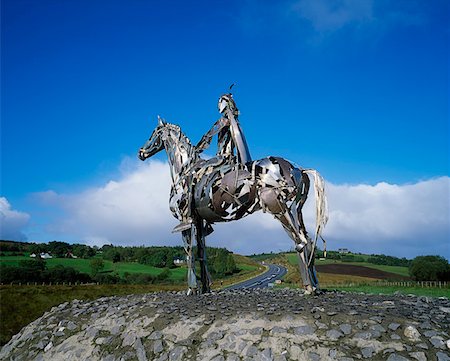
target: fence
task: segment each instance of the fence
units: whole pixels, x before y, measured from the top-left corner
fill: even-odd
[[[26,286],[31,286],[29,285],[36,286],[43,286],[62,285],[70,286],[75,285],[82,285],[86,286],[93,285],[98,285],[101,283],[95,283],[69,282],[28,282],[24,283],[20,282],[12,282],[7,284],[1,283],[0,284],[1,286],[5,285]]]
[[[384,281],[380,281],[375,283],[376,285],[385,286],[409,287],[433,288],[446,288],[450,287],[450,282],[444,281],[400,281],[396,282]]]
[[[446,281],[384,281],[380,281],[368,282],[342,282],[321,284],[321,287],[325,288],[330,287],[330,288],[339,286],[342,287],[371,286],[392,287],[400,287],[404,288],[408,287],[425,288],[450,288],[450,282]]]

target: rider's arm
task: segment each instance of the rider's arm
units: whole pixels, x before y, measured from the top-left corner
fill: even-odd
[[[213,137],[215,135],[224,127],[228,125],[229,125],[229,120],[226,118],[220,118],[212,127],[201,139],[196,146],[197,152],[201,152],[207,148],[208,148]]]

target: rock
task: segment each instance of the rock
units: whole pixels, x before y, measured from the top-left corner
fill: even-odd
[[[154,340],[163,338],[162,337],[162,333],[159,331],[154,331],[148,338],[150,340]]]
[[[223,338],[224,334],[222,331],[214,331],[208,335],[208,339],[214,341],[215,341],[219,340]]]
[[[414,327],[410,325],[405,328],[404,333],[405,337],[413,341],[417,341],[420,340],[420,336],[421,336],[418,330]]]
[[[164,349],[164,347],[162,341],[160,339],[156,339],[153,345],[153,351],[156,355],[157,354],[161,353]]]
[[[134,346],[135,346],[136,353],[137,355],[138,361],[147,361],[147,358],[145,350],[143,346],[140,338],[137,338],[137,339]]]
[[[309,352],[308,355],[308,360],[313,361],[320,361],[321,359],[320,355],[315,352]]]
[[[250,345],[247,350],[245,354],[247,357],[251,357],[255,356],[258,352],[258,348],[256,346],[252,345]]]
[[[445,349],[446,347],[446,346],[442,337],[438,336],[434,336],[429,339],[430,342],[435,348],[440,349]]]
[[[425,331],[423,335],[426,337],[430,338],[437,335],[437,332],[435,330],[431,330],[429,331]]]
[[[284,355],[278,355],[274,357],[274,361],[287,361],[286,356]]]
[[[273,361],[273,357],[271,348],[266,348],[260,353],[258,358],[259,358],[260,361]]]
[[[162,354],[156,359],[153,361],[167,361],[169,358],[167,353],[164,353]]]
[[[326,337],[330,340],[335,341],[344,336],[345,335],[341,332],[335,329],[333,329],[326,332]]]
[[[294,345],[290,347],[289,354],[290,357],[288,358],[295,360],[300,360],[301,358],[302,349],[298,346],[296,345]]]
[[[366,348],[362,348],[361,351],[363,358],[371,358],[375,353],[375,349],[372,347],[364,347]]]
[[[375,333],[385,333],[386,331],[386,329],[380,325],[378,324],[376,325],[374,325],[370,326],[370,330],[375,331]]]
[[[263,331],[263,328],[261,327],[257,327],[252,329],[248,332],[252,335],[262,335]]]
[[[50,342],[45,346],[44,351],[44,352],[48,352],[53,346],[53,344],[54,343]]]
[[[450,359],[450,358],[447,353],[442,352],[438,352],[436,353],[437,361],[449,361]]]
[[[292,332],[296,335],[300,335],[304,336],[305,335],[309,335],[314,334],[315,330],[314,328],[308,325],[303,326],[295,327]]]
[[[373,337],[371,332],[358,332],[360,333],[356,333],[354,336],[355,339],[369,340]]]
[[[369,320],[372,320],[378,323],[381,323],[382,322],[382,318],[379,316],[374,316],[369,318],[371,319]]]
[[[218,355],[212,359],[210,360],[213,361],[225,361],[225,359],[222,355]]]
[[[275,328],[274,326],[270,332],[270,335],[273,335],[281,333],[287,333],[287,330],[285,328],[277,326],[275,326]]]
[[[129,332],[127,333],[126,333],[123,339],[122,345],[123,347],[127,346],[131,346],[135,343],[136,339],[137,338],[135,333]]]
[[[232,353],[228,353],[226,360],[227,361],[240,361],[240,359],[237,354]]]
[[[411,352],[409,355],[413,358],[419,361],[427,361],[427,358],[424,352]]]
[[[349,324],[343,324],[339,326],[340,331],[342,331],[345,335],[349,335],[351,333],[352,329],[351,325]]]
[[[410,361],[409,359],[405,357],[395,353],[392,353],[387,359],[387,361]]]
[[[67,324],[66,328],[70,331],[73,331],[79,327],[72,321],[69,321]]]
[[[388,326],[389,329],[393,331],[396,331],[400,326],[400,324],[398,323],[390,323]]]
[[[169,356],[169,361],[182,361],[183,359],[183,357],[187,350],[187,348],[183,346],[176,346],[170,351]]]
[[[328,329],[328,326],[325,324],[319,321],[315,321],[315,326],[316,324],[317,328],[323,330]]]

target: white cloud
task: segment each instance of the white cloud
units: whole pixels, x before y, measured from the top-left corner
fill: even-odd
[[[23,241],[27,239],[26,235],[23,232],[23,228],[25,228],[29,222],[30,216],[26,213],[18,211],[12,209],[10,204],[5,197],[0,197],[0,239],[7,240],[19,240]]]
[[[131,166],[128,159],[121,167],[124,173],[119,180],[112,180],[100,187],[90,188],[78,194],[57,194],[52,191],[44,192],[37,195],[40,203],[60,208],[63,212],[46,230],[61,238],[68,237],[78,241],[84,240],[91,244],[102,244],[111,242],[124,245],[159,244],[169,243],[174,244],[177,237],[170,234],[170,230],[176,223],[168,208],[168,199],[171,180],[167,164],[156,161],[151,161],[146,164],[142,164]]]
[[[345,247],[367,253],[382,253],[408,257],[413,257],[419,254],[439,254],[449,257],[449,199],[450,177],[443,177],[407,185],[394,185],[383,183],[373,185],[339,185],[327,184],[330,213],[330,220],[325,232],[329,248]],[[181,234],[172,234],[171,230],[177,223],[168,209],[169,186],[171,181],[167,163],[150,160],[144,163],[127,162],[124,173],[120,178],[101,187],[91,188],[77,194],[66,195],[47,192],[39,194],[42,203],[64,210],[59,219],[54,219],[48,230],[59,239],[72,235],[73,240],[85,240],[93,244],[101,244],[107,242],[124,245],[170,245],[181,244]],[[207,238],[207,245],[226,247],[236,252],[244,254],[285,250],[291,248],[293,244],[281,227],[270,215],[259,212],[239,221],[214,225],[215,232]],[[304,211],[305,223],[311,232],[314,227],[314,202],[311,194]]]
[[[389,253],[399,256],[403,255],[411,257],[420,254],[439,254],[449,258],[450,228],[450,213],[449,209],[450,189],[450,177],[445,177],[439,178],[406,185],[379,183],[373,186],[367,185],[358,185],[354,186],[329,184],[328,188],[330,208],[330,220],[327,230],[330,239],[335,239],[339,244],[361,252]]]

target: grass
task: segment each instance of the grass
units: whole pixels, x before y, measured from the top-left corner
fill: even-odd
[[[104,267],[101,272],[110,272],[119,274],[120,277],[123,277],[125,273],[142,273],[149,274],[153,276],[156,276],[163,272],[163,269],[141,264],[136,262],[120,262],[114,263],[108,260],[104,260]],[[46,266],[50,269],[60,265],[67,267],[71,267],[80,272],[88,274],[92,274],[91,261],[93,259],[83,259],[79,258],[75,259],[69,258],[53,258],[46,260]],[[175,282],[180,282],[185,280],[187,271],[185,267],[179,267],[170,270],[169,280]],[[2,256],[0,259],[0,265],[5,265],[18,266],[20,261],[25,260],[30,260],[31,258],[24,256]]]
[[[186,288],[182,285],[88,285],[66,286],[0,286],[0,344],[3,345],[24,326],[41,316],[52,307],[74,299],[87,300],[92,300],[101,297],[118,295],[139,294],[163,290],[180,290]]]
[[[31,260],[32,258],[25,256],[0,256],[0,264],[16,266],[18,266],[19,262],[19,261],[26,260]]]
[[[114,263],[108,260],[104,260],[104,267],[101,272],[107,273],[106,272],[116,273],[123,278],[125,273],[142,273],[156,276],[163,272],[164,269],[142,264],[135,262],[120,262]],[[46,260],[46,264],[49,269],[56,267],[58,265],[62,265],[66,267],[71,267],[83,273],[92,274],[91,263],[90,265],[92,259],[83,259],[79,258],[75,259],[69,258],[54,258]],[[246,274],[251,274],[258,269],[258,263],[243,256],[237,255],[233,255],[237,266],[241,273]],[[174,282],[185,282],[188,269],[184,266],[171,269],[168,280]],[[30,257],[20,256],[4,256],[0,258],[0,265],[11,265],[18,266],[20,261],[25,260],[30,260]]]

